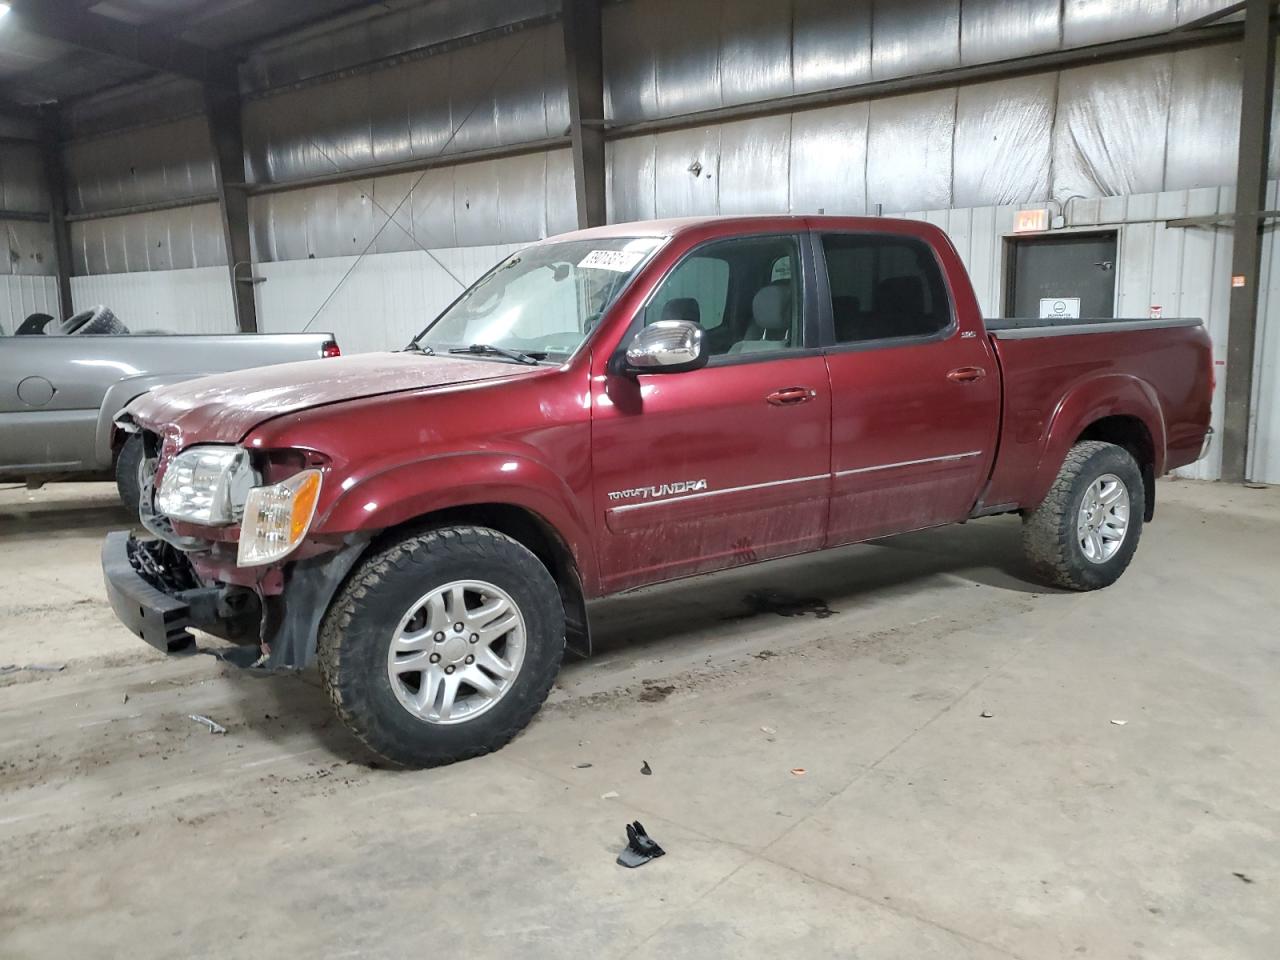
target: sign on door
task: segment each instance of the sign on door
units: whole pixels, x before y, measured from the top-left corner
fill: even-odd
[[[1080,318],[1081,298],[1041,298],[1039,302],[1040,307],[1039,314],[1040,319]]]

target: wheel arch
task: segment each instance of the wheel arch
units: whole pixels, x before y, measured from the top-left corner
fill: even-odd
[[[479,502],[443,507],[408,519],[381,531],[370,542],[368,551],[375,551],[407,537],[450,526],[480,526],[500,532],[525,547],[547,568],[558,587],[565,615],[567,645],[575,652],[585,657],[591,653],[590,633],[582,574],[573,551],[563,536],[550,521],[528,507],[508,502]]]
[[[1071,448],[1085,439],[1116,443],[1134,455],[1144,479],[1145,494],[1144,519],[1150,519],[1154,509],[1154,479],[1164,472],[1166,441],[1165,423],[1159,398],[1149,383],[1129,375],[1109,375],[1082,381],[1066,394],[1056,407],[1047,431],[1043,451],[1032,480],[1029,495],[1022,501],[1029,508],[1039,504],[1048,493]]]

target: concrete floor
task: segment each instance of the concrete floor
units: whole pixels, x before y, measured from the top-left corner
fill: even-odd
[[[1129,572],[1116,587],[1087,596],[1043,592],[1021,579],[1015,519],[999,518],[647,591],[597,606],[602,654],[567,667],[549,705],[524,735],[497,755],[435,771],[404,773],[371,768],[331,715],[314,675],[254,680],[205,656],[166,661],[116,626],[100,595],[96,551],[101,533],[122,523],[108,486],[78,485],[0,492],[0,663],[67,665],[60,671],[0,675],[0,957],[572,957],[1143,958],[1276,958],[1280,942],[1280,492],[1162,481],[1160,513]],[[669,853],[634,872],[614,865],[626,822],[637,817]],[[760,589],[825,601],[833,616],[748,614],[747,593]],[[185,715],[208,714],[228,728],[212,736]]]

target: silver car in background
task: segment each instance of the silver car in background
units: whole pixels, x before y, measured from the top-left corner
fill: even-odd
[[[330,333],[190,335],[176,334],[127,334],[117,325],[115,333],[42,334],[0,337],[0,481],[24,481],[32,486],[59,479],[115,476],[125,505],[137,509],[137,451],[113,425],[114,418],[131,400],[157,387],[197,378],[208,374],[339,355],[338,344]]]

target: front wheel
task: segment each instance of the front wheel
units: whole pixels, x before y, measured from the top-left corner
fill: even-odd
[[[525,547],[501,533],[482,527],[450,527],[410,536],[365,560],[335,599],[323,621],[319,639],[319,661],[328,692],[342,720],[360,740],[385,759],[402,766],[436,766],[484,754],[502,747],[530,722],[550,691],[563,656],[565,632],[563,609],[557,587],[546,567]]]
[[[114,469],[114,473],[118,494],[122,504],[129,512],[132,518],[136,521],[139,515],[142,485],[140,472],[143,464],[144,454],[143,444],[141,435],[134,433],[126,438],[117,455]]]
[[[1076,444],[1069,452],[1049,493],[1037,508],[1024,516],[1022,546],[1036,576],[1048,585],[1076,591],[1096,590],[1114,583],[1129,565],[1141,535],[1146,495],[1141,470],[1130,453],[1118,445],[1097,441],[1087,441]]]

